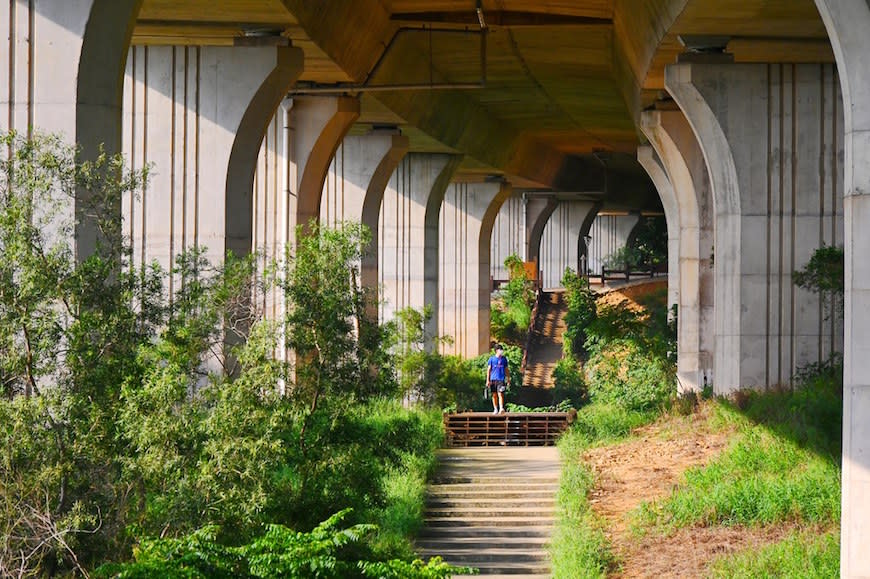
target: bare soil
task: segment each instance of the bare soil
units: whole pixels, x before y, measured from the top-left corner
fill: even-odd
[[[697,413],[685,417],[673,416],[637,430],[633,438],[621,444],[592,449],[585,453],[584,459],[596,473],[597,483],[590,496],[591,507],[605,522],[607,535],[621,566],[610,576],[620,578],[703,577],[711,561],[716,557],[750,547],[769,543],[780,539],[794,527],[789,525],[764,528],[722,527],[697,527],[680,530],[667,536],[652,532],[640,537],[632,534],[630,515],[641,503],[664,498],[678,485],[684,472],[690,468],[707,464],[727,447],[734,433],[730,430],[714,431],[709,426],[710,406],[702,404]]]

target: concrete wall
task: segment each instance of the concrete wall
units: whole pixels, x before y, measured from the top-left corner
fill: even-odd
[[[525,237],[525,208],[521,192],[515,192],[502,206],[496,218],[493,230],[491,244],[491,274],[493,279],[508,280],[509,274],[504,265],[505,258],[515,253],[522,259],[526,258]]]
[[[588,254],[589,271],[591,275],[601,275],[604,262],[608,256],[627,244],[629,235],[640,219],[638,215],[612,215],[599,213],[593,222],[590,232],[591,239],[589,243]]]
[[[666,84],[692,125],[707,161],[716,209],[715,235],[716,331],[715,388],[720,391],[789,383],[796,368],[822,359],[841,346],[842,324],[830,315],[830,303],[821,303],[818,297],[794,286],[791,272],[804,266],[815,249],[823,244],[842,244],[843,115],[837,74],[831,65],[721,65],[678,65],[668,68]]]
[[[551,216],[542,236],[539,268],[542,272],[543,284],[544,288],[555,288],[562,287],[561,280],[566,268],[570,268],[576,272],[580,269],[579,258],[581,228],[584,220],[592,209],[595,203],[579,201],[561,201]]]

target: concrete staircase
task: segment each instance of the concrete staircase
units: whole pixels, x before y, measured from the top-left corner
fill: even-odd
[[[562,336],[566,329],[565,316],[567,309],[567,303],[564,291],[552,291],[542,295],[534,330],[529,343],[526,368],[523,378],[525,389],[550,389],[554,386],[552,373],[562,356]]]
[[[551,577],[547,547],[555,520],[555,498],[558,487],[559,463],[557,450],[552,447],[531,448],[487,448],[445,449],[441,454],[441,467],[438,475],[428,491],[426,524],[417,541],[420,554],[426,557],[440,555],[450,564],[479,568],[481,574],[489,577],[534,578]]]

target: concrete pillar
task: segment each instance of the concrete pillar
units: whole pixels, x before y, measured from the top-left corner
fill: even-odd
[[[370,208],[365,219],[375,224],[377,251],[374,256],[378,261],[372,263],[370,255],[363,272],[366,280],[374,279],[384,290],[379,317],[384,321],[391,320],[397,310],[407,307],[419,309],[431,304],[434,313],[426,332],[433,336],[439,333],[438,319],[439,248],[438,227],[441,205],[450,180],[461,162],[459,155],[412,153],[405,156],[394,172],[372,222]]]
[[[867,65],[867,56],[870,52],[870,7],[865,0],[816,0],[836,57],[844,103],[844,147],[845,155],[843,188],[845,192],[844,208],[845,236],[844,388],[843,457],[842,465],[841,576],[845,578],[870,577],[870,525],[870,384],[870,334],[867,330],[870,307],[870,261],[866,258],[870,245],[870,150],[870,70]]]
[[[102,145],[109,154],[121,151],[121,107],[124,67],[132,31],[142,0],[69,0],[62,2],[47,0],[1,0],[0,5],[0,37],[7,45],[0,63],[0,129],[29,134],[32,129],[58,134],[81,147],[83,159],[94,158]],[[75,251],[78,259],[83,259],[94,251],[98,233],[96,226],[83,212],[83,204],[91,197],[88,191],[80,191],[74,210],[77,217]]]
[[[722,394],[741,387],[760,387],[789,383],[796,368],[823,359],[839,347],[839,322],[825,315],[830,306],[792,284],[792,272],[806,264],[814,250],[823,244],[842,244],[842,109],[836,72],[831,65],[679,64],[666,69],[666,87],[687,117],[706,160],[715,205],[715,331],[714,388]]]
[[[632,231],[639,221],[639,215],[611,214],[598,212],[589,231],[590,239],[587,257],[590,274],[597,275],[601,274],[606,259],[615,252],[626,245]]]
[[[638,161],[650,177],[662,201],[668,232],[668,295],[667,302],[669,310],[679,303],[680,286],[679,247],[680,242],[679,231],[679,207],[674,189],[662,163],[652,146],[644,145],[638,148]]]
[[[207,248],[206,256],[214,263],[221,262],[227,250],[242,255],[251,252],[254,236],[254,175],[265,134],[283,97],[302,71],[303,55],[301,49],[290,47],[159,47],[137,46],[129,52],[124,95],[124,150],[134,167],[154,165],[149,188],[124,202],[125,227],[131,236],[136,259],[144,264],[156,260],[167,269],[176,255],[189,247]]]
[[[536,263],[538,272],[540,274],[541,266],[540,258],[541,246],[541,238],[545,228],[558,204],[558,200],[554,197],[535,197],[528,200],[525,207],[526,211],[525,225],[526,229],[526,261]]]
[[[707,381],[715,383],[713,373],[714,327],[714,297],[712,257],[714,247],[713,210],[712,196],[705,160],[690,125],[681,111],[645,111],[642,117],[641,128],[649,139],[668,175],[677,200],[679,215],[679,266],[680,292],[678,312],[678,378],[680,391],[699,391]]]
[[[566,268],[570,268],[576,272],[580,272],[580,247],[583,242],[580,238],[583,225],[588,214],[593,210],[595,203],[590,201],[573,201],[559,201],[542,233],[539,268],[542,272],[542,279],[544,288],[557,288],[562,286],[561,281]]]
[[[494,222],[501,206],[512,195],[509,183],[454,183],[445,195],[440,220],[441,258],[439,327],[442,333],[453,337],[453,344],[445,349],[449,352],[470,358],[489,351],[490,297],[490,244]]]
[[[502,206],[496,218],[493,228],[491,243],[491,275],[494,280],[507,280],[510,276],[504,265],[505,259],[511,255],[516,255],[525,261],[527,248],[525,238],[526,220],[525,205],[526,201],[522,194],[515,192]]]

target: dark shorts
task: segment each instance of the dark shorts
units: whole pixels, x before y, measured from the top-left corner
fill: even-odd
[[[490,380],[490,390],[491,394],[495,394],[498,392],[503,394],[506,390],[505,382],[500,380]]]

